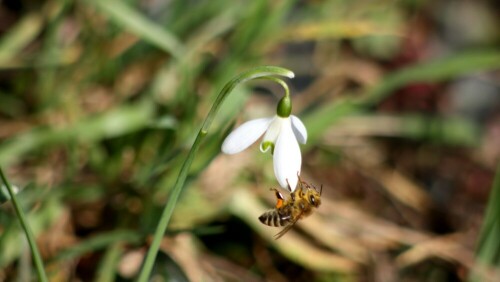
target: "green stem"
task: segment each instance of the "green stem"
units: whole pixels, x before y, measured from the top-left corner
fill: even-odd
[[[16,212],[17,216],[19,219],[22,227],[27,237],[28,242],[34,259],[34,261],[38,276],[38,280],[44,282],[48,281],[44,269],[43,262],[42,260],[32,232],[29,226],[23,211],[11,186],[9,182],[5,176],[2,168],[0,166],[0,175],[8,191]]]
[[[497,167],[494,181],[491,189],[487,206],[485,212],[476,250],[476,268],[472,270],[469,276],[469,281],[489,281],[488,270],[500,267],[500,245],[499,241],[500,235],[500,163]]]
[[[264,79],[272,81],[277,83],[281,85],[283,88],[285,92],[284,98],[285,97],[289,97],[290,95],[288,84],[282,80],[278,78],[271,76],[267,76],[265,77],[260,77],[260,79]]]
[[[138,282],[146,282],[150,276],[159,248],[163,236],[167,228],[170,219],[183,187],[189,171],[192,162],[201,142],[207,134],[211,124],[223,101],[238,84],[255,79],[264,78],[268,79],[272,76],[281,76],[293,78],[294,74],[289,70],[283,68],[271,66],[262,66],[247,71],[237,76],[225,85],[217,97],[202,126],[196,138],[180,171],[179,175],[168,199],[165,207],[161,216],[154,235],[153,240],[147,254],[142,268],[138,278]],[[284,83],[279,82],[282,86]],[[275,77],[272,81],[276,81]]]

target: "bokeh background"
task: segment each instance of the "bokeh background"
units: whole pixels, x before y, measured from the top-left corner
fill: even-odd
[[[289,81],[293,97],[293,113],[301,117],[309,131],[308,143],[303,148],[302,178],[316,186],[323,186],[322,206],[278,241],[272,236],[280,230],[262,225],[256,218],[274,205],[274,195],[268,188],[277,187],[270,154],[261,154],[256,145],[235,156],[220,154],[221,141],[233,127],[248,119],[273,115],[283,89],[263,80],[239,86],[224,103],[208,136],[196,156],[155,265],[153,281],[465,281],[473,271],[481,274],[477,281],[493,281],[500,276],[492,265],[498,264],[500,229],[480,231],[490,199],[490,211],[498,210],[500,198],[489,199],[500,154],[500,16],[499,1],[441,0],[322,1],[164,0],[121,1],[5,0],[0,1],[0,162],[11,182],[20,189],[18,196],[33,228],[51,281],[131,281],[138,272],[160,214],[190,146],[218,92],[229,79],[257,65],[276,65],[292,69],[297,77]],[[2,191],[0,210],[0,281],[29,281],[35,279],[28,246],[12,207]]]

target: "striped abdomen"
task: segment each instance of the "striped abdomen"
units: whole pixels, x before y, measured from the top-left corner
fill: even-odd
[[[290,221],[291,216],[289,215],[280,215],[277,210],[272,210],[267,212],[266,212],[259,217],[259,220],[264,224],[270,226],[274,226],[276,227],[283,226],[287,225]]]

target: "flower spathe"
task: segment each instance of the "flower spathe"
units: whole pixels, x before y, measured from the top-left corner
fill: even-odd
[[[298,175],[301,169],[301,154],[298,142],[305,144],[307,140],[307,132],[305,126],[299,118],[293,115],[285,117],[278,115],[273,117],[256,119],[244,123],[227,136],[222,145],[222,151],[227,154],[235,154],[244,150],[254,143],[263,135],[265,135],[260,145],[260,151],[267,152],[270,148],[273,155],[273,163],[275,175],[281,187],[287,188],[289,183],[291,191],[295,190],[298,180]]]

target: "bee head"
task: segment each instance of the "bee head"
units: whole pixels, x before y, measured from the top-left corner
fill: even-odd
[[[307,192],[307,199],[310,204],[315,207],[318,207],[321,203],[321,192],[319,192],[314,189],[309,189]]]
[[[320,197],[322,194],[323,185],[321,184],[319,191],[316,187],[317,186],[312,185],[312,187],[318,194],[319,192]]]

